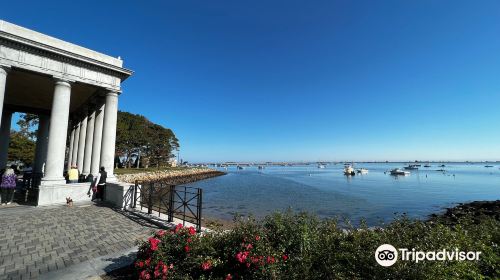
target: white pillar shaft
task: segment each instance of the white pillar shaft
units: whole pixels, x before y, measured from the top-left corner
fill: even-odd
[[[71,129],[70,135],[69,146],[68,156],[67,165],[67,169],[68,171],[71,167],[72,163],[72,158],[74,146],[74,140],[75,130],[73,126]]]
[[[96,117],[95,110],[93,110],[87,120],[87,130],[85,144],[85,148],[83,165],[83,169],[82,174],[85,175],[89,175],[90,173],[92,158],[92,151],[93,145],[94,131],[95,115]]]
[[[38,126],[37,137],[35,157],[34,172],[39,173],[43,173],[44,165],[46,161],[49,130],[49,124],[50,118],[45,115],[39,115],[39,122]]]
[[[6,86],[7,76],[7,70],[0,66],[0,126],[2,123],[2,115],[4,100]]]
[[[80,174],[82,173],[83,169],[84,155],[86,138],[87,128],[87,111],[85,108],[85,114],[81,122],[80,127],[80,131],[78,148],[77,159],[77,163],[76,163]]]
[[[12,113],[7,111],[4,111],[2,116],[1,118],[0,139],[0,169],[2,169],[6,166],[8,157],[8,150],[10,139],[10,133],[11,125]]]
[[[106,100],[104,117],[103,130],[102,142],[101,153],[101,164],[105,169],[107,173],[108,178],[114,178],[113,172],[114,166],[115,147],[116,133],[117,118],[118,106],[118,94],[115,92],[108,92],[106,96]]]
[[[81,123],[79,120],[75,129],[74,141],[73,145],[73,149],[71,165],[73,166],[77,164],[78,149],[79,145],[80,127]]]
[[[101,146],[102,139],[103,125],[105,105],[104,102],[97,107],[95,114],[94,134],[92,150],[92,154],[91,165],[90,173],[94,176],[98,174],[100,166]]]
[[[69,115],[71,91],[71,85],[65,81],[58,80],[55,85],[50,121],[49,136],[47,155],[47,160],[45,170],[45,175],[43,181],[49,183],[64,183],[65,181],[63,175],[64,167],[64,163]]]

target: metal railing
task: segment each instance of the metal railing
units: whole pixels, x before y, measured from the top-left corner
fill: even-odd
[[[202,203],[202,189],[198,188],[172,185],[161,182],[145,182],[135,181],[132,203],[132,208],[141,207],[141,210],[146,207],[148,210],[148,214],[152,214],[154,210],[157,211],[159,216],[164,213],[168,217],[167,222],[173,222],[174,217],[182,220],[184,226],[186,222],[189,222],[196,225],[197,231],[201,231]]]

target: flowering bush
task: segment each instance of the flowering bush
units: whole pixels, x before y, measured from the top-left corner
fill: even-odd
[[[339,227],[335,220],[320,220],[313,216],[305,214],[278,213],[268,217],[261,221],[250,219],[238,221],[235,227],[231,231],[216,230],[200,234],[191,227],[186,228],[179,224],[171,230],[162,230],[157,232],[140,246],[135,266],[139,279],[336,279],[405,279],[496,278],[500,276],[499,259],[499,221],[493,218],[488,218],[479,223],[463,218],[454,225],[444,225],[438,222],[411,221],[404,217],[394,221],[383,229],[370,229],[365,226],[345,228]],[[379,266],[374,259],[374,253],[377,247],[385,242],[400,248],[415,248],[419,250],[434,250],[444,248],[460,248],[464,250],[482,251],[481,261],[467,262],[422,262],[417,264],[410,262],[399,262],[388,268]]]

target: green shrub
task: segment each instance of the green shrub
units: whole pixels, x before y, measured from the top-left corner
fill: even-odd
[[[363,224],[358,228],[350,227],[339,227],[337,220],[321,220],[310,214],[286,212],[273,214],[260,221],[251,218],[238,220],[234,229],[227,231],[218,229],[198,235],[193,228],[184,228],[180,225],[172,230],[158,232],[146,242],[141,244],[135,265],[140,279],[337,279],[496,279],[500,278],[499,220],[486,217],[479,223],[468,217],[463,217],[453,225],[445,225],[440,222],[426,222],[400,217],[383,228],[369,228]],[[387,243],[397,247],[427,251],[436,251],[440,249],[483,252],[479,261],[423,261],[418,263],[407,261],[399,261],[390,267],[383,267],[377,264],[373,254],[379,245]]]

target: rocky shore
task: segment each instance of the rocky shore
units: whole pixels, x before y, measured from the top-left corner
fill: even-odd
[[[184,184],[218,176],[225,175],[226,173],[212,169],[206,168],[184,168],[186,169],[164,170],[138,173],[117,175],[119,181],[130,183],[134,183],[136,180],[145,182],[152,181],[160,181],[165,182],[169,184],[175,185]]]
[[[456,224],[459,219],[463,217],[468,216],[472,218],[475,223],[479,223],[486,217],[492,217],[499,221],[500,221],[500,199],[495,201],[476,201],[468,203],[461,203],[454,207],[450,208],[446,208],[445,212],[441,214],[434,214],[430,215],[429,220],[431,222],[437,222],[442,223],[448,225],[452,225]]]

